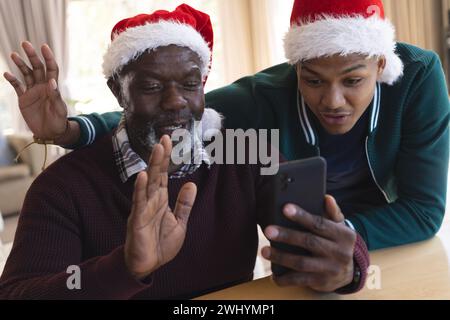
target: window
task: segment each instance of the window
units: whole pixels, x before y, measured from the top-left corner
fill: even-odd
[[[274,6],[273,11],[272,21],[268,23],[270,23],[271,32],[272,32],[274,40],[273,51],[273,55],[274,57],[272,63],[273,65],[285,62],[286,60],[284,52],[284,47],[283,40],[285,35],[289,29],[290,25],[290,18],[294,0],[285,0],[281,1],[275,0],[271,0],[273,1],[272,5]]]
[[[110,42],[110,35],[112,27],[121,19],[145,12],[149,13],[159,9],[173,10],[178,5],[184,2],[180,0],[93,0],[89,1],[83,0],[70,0],[67,15],[68,20],[69,58],[69,70],[67,82],[71,98],[69,103],[74,106],[76,111],[81,113],[102,112],[121,110],[106,84],[102,71],[103,55],[106,51]],[[219,27],[217,22],[218,0],[193,0],[188,3],[192,6],[210,14],[215,32],[213,61],[221,60],[221,43]],[[212,70],[207,83],[206,90],[208,91],[226,84],[221,76],[221,65],[213,63]]]

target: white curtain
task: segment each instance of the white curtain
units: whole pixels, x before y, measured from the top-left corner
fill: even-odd
[[[443,14],[444,10],[444,4],[449,0],[383,0],[385,6],[386,14],[396,26],[397,34],[397,38],[401,41],[410,43],[426,49],[437,51],[444,58],[444,18]]]
[[[448,23],[447,13],[450,8],[450,0],[383,0],[385,6],[386,14],[395,25],[397,32],[397,39],[400,41],[410,43],[426,49],[435,51],[439,54],[443,63],[447,76],[449,76],[448,67],[449,63],[448,59],[445,36]]]
[[[225,66],[223,72],[228,82],[233,81],[243,76],[249,75],[271,66],[285,61],[283,47],[283,37],[289,26],[290,13],[292,8],[293,0],[252,0],[229,0],[225,1],[219,1],[220,12],[219,16],[220,24],[220,35],[223,45],[223,60],[219,61]]]
[[[252,39],[253,47],[254,65],[257,71],[286,61],[284,52],[283,41],[284,37],[290,26],[290,17],[294,0],[250,0],[251,12]]]
[[[227,82],[231,82],[243,76],[252,74],[254,72],[252,39],[251,35],[250,18],[250,9],[248,0],[228,0],[226,1],[219,1],[219,20],[221,24],[221,32],[216,36],[221,38],[222,45],[222,61],[215,62],[216,64],[222,64],[227,67],[222,69],[223,75]]]
[[[38,50],[43,43],[47,43],[53,49],[55,56],[60,68],[59,82],[60,89],[65,98],[70,98],[69,93],[65,85],[65,80],[67,76],[67,70],[68,54],[66,42],[66,16],[67,0],[0,0],[0,54],[6,63],[10,71],[17,75],[21,75],[9,57],[11,52],[15,51],[19,53],[23,56],[23,51],[20,45],[21,41],[27,40],[31,42]],[[24,132],[28,130],[21,116],[17,106],[17,102],[14,97],[11,102],[12,106],[11,111],[13,114],[12,118],[15,123],[13,125],[13,130],[17,132]]]

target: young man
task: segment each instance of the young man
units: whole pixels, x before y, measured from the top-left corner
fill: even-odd
[[[285,49],[289,64],[281,64],[207,94],[205,103],[224,115],[226,128],[279,128],[281,136],[280,149],[286,159],[290,160],[322,155],[328,160],[328,192],[336,198],[344,214],[372,250],[429,239],[439,230],[445,211],[449,139],[449,107],[448,94],[441,64],[436,54],[404,43],[395,43],[395,29],[385,17],[381,0],[296,0],[292,11],[291,26],[285,40]],[[22,102],[22,113],[36,137],[53,140],[62,145],[82,146],[88,144],[116,127],[121,113],[93,114],[72,119],[67,123],[64,101],[58,97],[53,100],[54,111],[36,117],[27,103]]]
[[[203,86],[209,70],[213,40],[209,16],[186,5],[180,5],[174,12],[158,11],[150,15],[144,14],[121,21],[113,28],[111,45],[104,58],[104,72],[110,88],[125,111],[118,130],[103,137],[91,146],[74,152],[56,162],[38,177],[28,193],[22,212],[13,248],[0,281],[0,298],[71,298],[136,299],[187,298],[252,279],[258,241],[256,225],[267,226],[270,213],[264,207],[269,182],[259,174],[259,165],[227,165],[211,164],[202,144],[193,143],[191,151],[202,155],[202,163],[176,166],[169,161],[172,150],[170,135],[180,126],[197,135],[193,120],[201,120],[201,128],[219,128],[221,122],[217,112],[205,109]],[[325,201],[327,219],[313,216],[292,205],[286,205],[285,215],[307,229],[305,233],[268,225],[265,232],[271,239],[311,250],[311,256],[298,256],[270,248],[264,248],[264,257],[293,270],[287,274],[274,279],[280,285],[305,285],[319,291],[353,292],[363,287],[368,263],[367,249],[361,238],[343,223],[343,217],[333,198],[327,197]],[[26,69],[22,58],[13,56],[24,74],[28,89],[15,86],[21,103],[37,96],[46,101],[55,95],[56,66],[47,47],[43,48],[48,73],[29,44],[23,44],[34,70]]]

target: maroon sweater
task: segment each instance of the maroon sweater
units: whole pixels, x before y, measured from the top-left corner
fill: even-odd
[[[123,245],[125,241],[127,220],[131,207],[134,179],[122,184],[113,158],[111,136],[109,135],[91,146],[74,152],[57,161],[37,178],[28,192],[21,214],[13,247],[0,280],[0,299],[144,299],[189,298],[232,285],[251,280],[258,247],[257,222],[264,228],[268,221],[261,212],[267,212],[258,207],[264,203],[265,193],[264,179],[259,176],[259,167],[247,165],[213,165],[209,168],[203,165],[189,177],[169,181],[169,200],[172,208],[181,186],[188,182],[194,182],[198,188],[197,197],[190,216],[185,242],[176,258],[153,273],[146,282],[139,282],[130,276],[125,266]],[[72,265],[78,265],[81,270],[81,289],[68,290],[66,282],[70,275],[66,269]],[[368,265],[368,254],[363,241],[359,237],[355,250],[355,260],[364,271]]]

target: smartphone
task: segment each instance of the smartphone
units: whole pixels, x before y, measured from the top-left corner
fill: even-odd
[[[279,172],[274,178],[273,188],[272,213],[272,224],[300,231],[305,231],[303,227],[285,217],[283,213],[283,209],[285,205],[290,203],[295,204],[311,214],[320,215],[324,215],[324,201],[326,189],[326,160],[320,157],[306,159],[280,164]],[[298,255],[309,255],[309,252],[301,248],[292,246],[282,243],[271,241],[271,246],[282,251]],[[279,276],[291,270],[282,266],[272,263],[271,267],[274,275]]]

